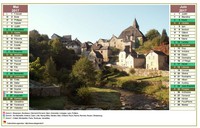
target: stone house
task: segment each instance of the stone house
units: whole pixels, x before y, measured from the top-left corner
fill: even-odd
[[[97,42],[97,44],[99,44],[103,46],[109,46],[109,40],[105,39],[99,39]]]
[[[114,35],[113,35],[110,40],[110,42],[109,40],[110,47],[114,47],[118,49],[123,50],[124,49],[123,44],[124,43],[123,39],[119,39]]]
[[[146,69],[162,70],[169,70],[169,64],[167,63],[168,59],[168,56],[164,53],[160,51],[152,50],[146,55]]]
[[[92,49],[95,51],[99,52],[103,57],[103,62],[108,62],[109,60],[110,54],[111,56],[111,51],[109,47],[110,46],[102,46],[101,44],[97,44],[97,43],[93,45],[92,44]]]
[[[63,37],[61,37],[61,42],[66,45],[67,43],[72,41],[71,35],[63,35]]]
[[[63,44],[64,45],[66,46],[67,43],[72,41],[71,36],[72,35],[65,35],[62,37],[54,33],[51,37],[51,39],[55,39],[58,38]]]
[[[120,35],[118,36],[120,37],[116,37],[115,35],[112,36],[110,40],[103,39],[99,39],[97,42],[97,44],[101,44],[103,46],[108,46],[116,48],[120,50],[124,50],[127,45],[131,46],[132,48],[133,49],[138,48],[140,42],[144,42],[146,40],[145,37],[141,31],[140,32],[139,26],[136,19],[135,19],[132,26],[129,27],[122,31]]]
[[[51,37],[51,39],[61,38],[62,37],[54,33]]]
[[[139,45],[137,45],[141,42],[139,41],[144,42],[146,40],[145,37],[141,31],[140,32],[139,26],[136,19],[135,19],[132,26],[129,27],[122,31],[118,38],[119,39],[123,39],[123,42],[131,42],[132,44],[132,48],[134,49],[139,47]]]
[[[93,44],[92,43],[88,41],[89,42],[85,42],[81,44],[81,54],[84,56],[88,56],[91,50],[91,48]]]
[[[130,46],[125,46],[125,49],[119,53],[119,60],[118,65],[119,65],[123,67],[134,68],[144,68],[145,66],[145,56],[143,55],[138,54],[133,50],[132,50]]]
[[[126,59],[125,62],[126,60],[126,67],[131,68],[144,68],[145,66],[145,56],[144,55],[134,54],[129,54]]]
[[[102,65],[103,61],[103,57],[99,52],[92,49],[88,56],[88,60],[92,62],[93,62],[95,68],[100,69],[100,68]]]
[[[80,54],[81,52],[81,44],[82,43],[78,42],[78,40],[75,40],[71,41],[66,44],[66,48],[69,49],[75,50],[73,51],[77,54]]]

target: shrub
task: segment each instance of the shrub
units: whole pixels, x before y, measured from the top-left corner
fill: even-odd
[[[82,87],[77,90],[77,95],[79,98],[79,104],[87,105],[90,104],[92,99],[90,89],[89,91],[88,87]]]
[[[147,84],[142,82],[138,83],[137,81],[126,81],[124,82],[123,82],[121,86],[122,88],[122,89],[130,91],[133,91],[138,93],[142,93],[144,89],[147,85]]]
[[[130,74],[133,75],[136,73],[135,69],[133,68],[132,67],[129,71]]]
[[[128,73],[124,71],[120,71],[119,75],[120,73],[120,76],[128,76]]]

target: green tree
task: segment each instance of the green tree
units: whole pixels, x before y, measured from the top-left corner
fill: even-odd
[[[160,41],[160,43],[170,44],[169,43],[169,38],[167,34],[166,29],[163,29],[162,34]]]
[[[57,54],[63,47],[63,45],[61,41],[59,40],[61,39],[56,38],[52,40],[48,43],[52,46],[52,48],[53,52]]]
[[[152,40],[156,37],[161,35],[160,34],[156,29],[152,29],[148,31],[145,36],[146,36],[148,40]]]
[[[76,61],[77,59],[78,61],[78,57],[74,52],[74,50],[69,49],[62,47],[64,48],[60,49],[57,53],[53,52],[52,55],[53,58],[56,64],[57,68],[57,70],[60,70],[61,68],[65,68],[69,70],[73,69],[72,68],[72,65],[74,65]]]
[[[38,42],[40,35],[38,31],[36,30],[31,30],[33,31],[29,31],[29,41],[32,42]]]
[[[89,105],[91,103],[92,99],[91,93],[88,87],[82,87],[77,89],[77,94],[79,102],[78,104]]]
[[[152,41],[151,40],[152,44],[151,42],[152,46],[159,46],[160,44],[160,36],[155,37]]]
[[[101,84],[103,80],[103,74],[102,70],[98,70],[94,71],[96,72],[96,77],[95,75],[96,81],[97,86],[98,85],[102,85]]]
[[[48,58],[49,58],[51,53],[50,50],[51,47],[48,44],[49,40],[48,36],[43,34],[41,36],[40,34],[37,30],[33,30],[29,32],[29,38],[30,54],[31,54],[30,58],[30,62],[33,62],[34,61],[36,57],[40,57],[41,64],[44,65],[44,64]]]
[[[44,82],[49,84],[56,83],[57,83],[57,77],[56,79],[57,74],[56,65],[53,60],[52,57],[50,57],[45,64],[45,70],[44,75],[45,79],[44,77]]]
[[[43,73],[45,69],[45,67],[40,64],[40,59],[38,56],[37,59],[33,62],[31,62],[29,67],[30,73],[30,79],[34,80],[39,81],[43,78]]]
[[[44,34],[41,35],[42,40],[47,41],[49,41],[49,39],[48,35]]]
[[[139,46],[142,46],[143,45],[143,41],[142,37],[139,41]]]
[[[62,68],[58,71],[57,72],[57,76],[58,82],[62,84],[67,84],[65,83],[69,82],[70,77],[69,79],[70,75],[69,77],[69,72],[66,68]]]
[[[72,76],[74,76],[78,81],[82,82],[84,86],[89,86],[94,84],[95,82],[95,77],[96,75],[94,67],[92,63],[93,62],[91,62],[85,57],[81,58],[75,63],[75,64],[72,69]]]

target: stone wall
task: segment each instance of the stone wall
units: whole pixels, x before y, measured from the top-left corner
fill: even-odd
[[[157,86],[158,85],[162,85],[166,87],[169,87],[169,82],[165,81],[148,81],[149,85]]]
[[[31,97],[41,97],[56,96],[60,96],[61,94],[61,90],[60,92],[61,88],[58,86],[48,86],[44,84],[40,83],[30,80],[29,93]]]
[[[169,71],[158,70],[144,69],[133,69],[135,70],[135,74],[133,75],[140,76],[147,76],[151,77],[160,76],[169,76]],[[123,71],[127,71],[125,72],[129,73],[130,69],[131,68],[124,68]]]
[[[29,88],[29,92],[30,96],[35,97],[41,97],[56,96],[60,96],[60,87],[48,86],[50,87],[37,87]]]

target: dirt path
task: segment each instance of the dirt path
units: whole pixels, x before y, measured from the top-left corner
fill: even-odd
[[[121,89],[115,89],[121,93],[120,102],[121,100],[122,105],[121,109],[128,110],[165,110],[169,109],[167,105],[157,100],[152,97],[148,96],[144,94],[136,94],[132,92],[123,90]]]

